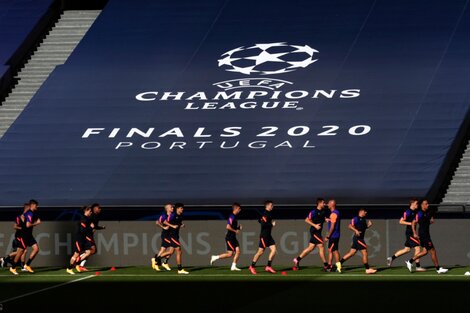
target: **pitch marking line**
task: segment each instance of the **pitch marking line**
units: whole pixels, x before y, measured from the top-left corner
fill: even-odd
[[[45,288],[27,293],[22,295],[3,300],[0,300],[0,304],[2,304],[19,299],[25,297],[42,292],[60,287],[70,284],[74,283],[95,277],[95,275],[90,275],[88,276],[82,277],[74,280],[63,283]],[[47,276],[45,277],[53,276],[57,276],[59,275],[40,275],[41,277]],[[60,276],[64,276],[66,275],[62,275]],[[36,275],[36,276],[40,276],[38,275]]]
[[[411,274],[363,274],[300,274],[288,275],[288,277],[300,278],[305,277],[334,277],[338,278],[357,277],[412,277],[416,278],[423,277],[461,277],[465,275],[461,274],[419,274],[415,275]],[[195,274],[183,275],[179,275],[175,272],[174,274],[108,274],[102,273],[99,277],[156,277],[154,278],[163,277],[228,277],[226,278],[235,277],[287,277],[282,275],[270,275],[262,273],[261,275],[243,274]],[[36,274],[27,277],[70,277],[70,275],[65,275],[59,274],[55,275],[45,274]],[[90,275],[76,280],[61,284],[62,285],[93,277],[96,275]],[[0,277],[14,277],[10,275],[0,275]]]

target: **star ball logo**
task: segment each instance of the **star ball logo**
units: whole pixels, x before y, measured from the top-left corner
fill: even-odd
[[[282,74],[294,71],[298,69],[305,68],[318,60],[315,56],[320,52],[307,45],[302,46],[298,45],[290,45],[285,42],[279,42],[277,43],[267,43],[257,44],[247,47],[242,46],[226,52],[222,54],[220,59],[218,59],[218,66],[224,68],[226,71],[235,72],[247,75],[255,74],[264,75],[269,75]]]

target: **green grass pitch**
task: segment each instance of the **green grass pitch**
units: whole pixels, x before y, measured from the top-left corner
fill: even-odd
[[[438,275],[432,267],[422,273],[409,273],[405,267],[385,268],[380,266],[376,275],[366,275],[362,267],[345,267],[342,273],[327,273],[316,267],[303,267],[298,271],[293,271],[290,267],[276,266],[277,274],[266,274],[262,266],[257,267],[258,275],[251,275],[245,267],[241,272],[231,272],[228,267],[188,267],[189,275],[177,275],[176,270],[156,272],[149,267],[118,268],[114,271],[109,268],[90,268],[90,272],[68,275],[63,268],[36,268],[34,274],[22,272],[18,276],[14,276],[5,268],[0,273],[0,312],[65,312],[70,307],[69,312],[75,312],[73,304],[77,302],[87,308],[84,312],[154,312],[171,310],[175,308],[192,310],[190,312],[260,312],[288,307],[290,312],[294,310],[306,310],[306,307],[327,308],[333,304],[336,309],[348,309],[353,303],[364,303],[370,308],[367,312],[379,312],[378,308],[396,305],[414,299],[419,303],[412,312],[441,309],[450,312],[462,305],[462,301],[470,297],[470,276],[464,276],[465,272],[470,271],[470,267],[454,267],[446,274]],[[33,305],[34,309],[27,309],[25,303]]]

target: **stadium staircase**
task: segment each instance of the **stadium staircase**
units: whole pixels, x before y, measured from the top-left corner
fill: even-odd
[[[453,176],[444,198],[443,203],[449,203],[470,204],[470,143],[468,143],[465,151]]]
[[[0,107],[0,139],[4,134],[21,113],[57,65],[64,64],[67,59],[91,26],[101,11],[99,10],[71,10],[69,11],[64,11],[58,21],[26,62],[24,66],[15,77],[18,81]]]

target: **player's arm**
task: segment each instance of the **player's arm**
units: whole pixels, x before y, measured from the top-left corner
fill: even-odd
[[[35,222],[32,221],[32,217],[31,215],[27,215],[26,218],[26,227],[29,228],[39,225],[41,222],[42,221],[38,218]]]
[[[353,218],[351,222],[348,226],[348,228],[354,232],[356,236],[360,236],[360,231],[358,231],[355,227],[355,222]]]
[[[332,214],[331,214],[329,219],[331,224],[330,223],[330,228],[328,233],[326,237],[326,240],[329,240],[334,231],[337,219],[337,215],[334,213]]]
[[[237,234],[239,233],[239,229],[237,229],[233,228],[230,224],[227,224],[226,229],[229,231],[233,232]]]
[[[411,222],[407,222],[406,220],[407,216],[407,212],[406,211],[401,219],[400,218],[399,224],[409,226],[411,226],[412,223]]]
[[[164,226],[165,225],[174,229],[176,229],[179,227],[176,225],[172,224],[167,220],[165,220],[164,222]]]
[[[421,213],[420,211],[417,215],[416,213],[415,219],[413,219],[412,223],[411,221],[411,226],[414,238],[418,238],[417,230],[416,226],[419,221],[419,220],[421,217]]]
[[[318,230],[320,230],[321,229],[320,224],[317,224],[313,223],[312,219],[311,218],[311,212],[305,220],[306,223]]]
[[[23,228],[19,226],[20,224],[20,219],[18,216],[16,222],[13,227],[15,230],[20,230]]]
[[[431,217],[430,222],[432,225],[435,221],[434,220],[434,217]]]
[[[104,225],[100,226],[99,223],[99,222],[98,220],[94,226],[94,230],[102,230],[106,228],[106,226]]]

